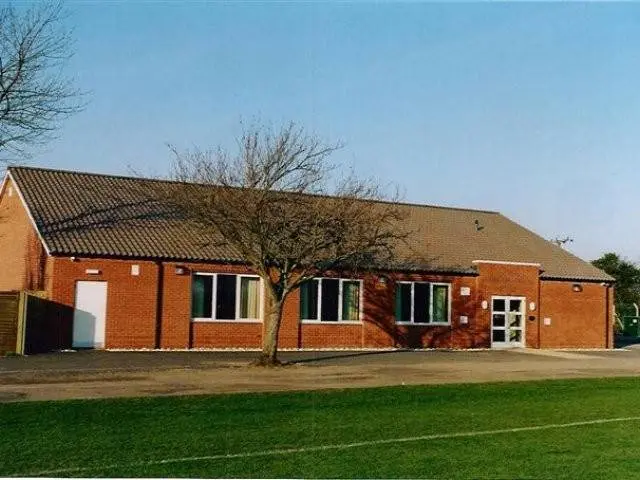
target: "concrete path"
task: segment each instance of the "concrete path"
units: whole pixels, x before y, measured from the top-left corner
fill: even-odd
[[[640,376],[640,348],[631,347],[623,350],[605,351],[548,351],[532,350],[474,351],[282,352],[281,359],[290,363],[284,368],[266,369],[249,366],[249,362],[256,356],[256,352],[118,352],[90,351],[21,357],[0,358],[0,401],[45,400],[131,396],[196,394],[365,387],[396,385],[524,380],[536,379],[623,376]]]

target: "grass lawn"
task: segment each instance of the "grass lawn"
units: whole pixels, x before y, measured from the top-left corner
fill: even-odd
[[[158,460],[276,450],[460,432],[483,431],[601,419],[640,416],[640,378],[607,379],[406,387],[291,393],[121,399],[0,404],[0,476],[27,475],[100,477],[158,476],[165,477],[321,477],[536,478],[633,478],[640,473],[640,420],[463,437],[396,442],[350,448],[215,459],[195,459],[162,463]]]

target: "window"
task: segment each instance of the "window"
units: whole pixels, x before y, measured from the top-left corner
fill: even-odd
[[[221,320],[232,320],[236,318],[236,285],[237,281],[235,275],[216,275],[215,318]]]
[[[193,277],[192,288],[192,318],[212,318],[212,296],[213,276],[196,275]]]
[[[260,305],[260,279],[255,277],[240,277],[240,318],[247,319],[256,319],[260,317],[259,309]]]
[[[304,321],[341,322],[360,322],[361,293],[361,280],[331,279],[311,279],[300,287],[300,319]]]
[[[449,324],[449,294],[450,284],[419,282],[396,282],[396,289],[395,305],[396,315],[396,323],[431,324]]]
[[[193,277],[192,284],[192,318],[196,320],[238,320],[259,321],[261,316],[260,304],[261,305],[260,280],[258,276],[226,274],[195,273]]]

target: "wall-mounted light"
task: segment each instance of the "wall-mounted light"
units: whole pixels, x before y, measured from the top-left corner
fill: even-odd
[[[377,280],[375,284],[375,288],[378,290],[383,290],[387,287],[389,280],[386,276],[382,275],[377,278]]]
[[[187,272],[187,268],[184,266],[179,265],[175,267],[175,274],[178,275],[185,275]]]
[[[581,284],[576,283],[572,285],[572,291],[575,292],[582,292],[583,290],[583,288]]]

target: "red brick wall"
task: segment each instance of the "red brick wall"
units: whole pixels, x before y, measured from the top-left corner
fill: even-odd
[[[161,342],[162,348],[185,348],[220,347],[256,348],[261,346],[262,330],[262,323],[251,323],[239,321],[191,322],[191,274],[197,272],[246,274],[251,272],[246,266],[174,263],[164,263],[163,307]],[[186,267],[187,271],[182,275],[176,275],[176,268],[180,266]]]
[[[368,347],[445,348],[473,348],[477,340],[474,336],[474,326],[476,311],[475,306],[476,290],[474,277],[466,276],[396,274],[390,276],[386,286],[381,285],[375,275],[365,279],[364,331],[364,345]],[[397,325],[395,319],[395,281],[423,281],[449,283],[451,300],[450,325],[446,326],[412,325]],[[461,296],[461,290],[464,286],[470,289],[470,295]],[[467,316],[467,324],[460,323],[460,316]]]
[[[477,321],[475,325],[476,336],[479,340],[477,346],[490,347],[491,343],[490,335],[491,331],[491,296],[514,296],[525,297],[525,309],[524,329],[525,343],[527,347],[537,348],[539,344],[538,336],[539,306],[539,277],[540,267],[535,266],[493,263],[477,263],[479,274],[476,281],[479,296],[477,302],[478,310]],[[530,310],[529,306],[531,302],[535,302],[535,310]],[[487,301],[487,308],[483,310],[481,306],[483,301]]]
[[[302,323],[302,334],[301,347],[310,349],[325,348],[352,348],[369,347],[369,345],[363,345],[362,338],[363,325],[359,324],[334,324],[330,325],[317,323]]]
[[[191,290],[191,277],[189,273],[182,275],[177,275],[175,271],[177,264],[163,264],[163,271],[162,314],[160,340],[160,346],[163,348],[188,348],[190,344]]]
[[[81,258],[74,261],[64,257],[55,257],[53,261],[52,269],[53,277],[49,294],[50,299],[73,308],[75,301],[76,281],[108,281],[107,294],[106,329],[105,336],[106,348],[154,348],[155,344],[157,268],[155,262],[94,259]],[[131,265],[140,265],[140,276],[131,276]],[[101,274],[91,275],[86,273],[86,269],[98,269]]]
[[[0,197],[0,291],[25,290],[44,290],[46,281],[45,275],[47,256],[43,246],[19,197],[17,190],[11,181],[9,179]]]
[[[257,348],[261,346],[262,332],[262,323],[254,323],[229,321],[227,322],[196,322],[192,323],[193,333],[192,348]]]
[[[599,283],[588,283],[557,281],[541,281],[541,327],[541,348],[583,347],[588,348],[611,348],[613,336],[612,307],[613,288],[604,286]],[[575,292],[572,288],[574,284],[581,286],[582,292]],[[544,318],[550,319],[550,325],[544,325]],[[607,306],[607,294],[610,298]]]
[[[364,291],[363,322],[355,324],[299,323],[299,293],[294,291],[285,303],[280,338],[280,348],[382,348],[401,347],[466,348],[490,346],[490,302],[492,295],[525,296],[527,305],[525,328],[526,345],[530,347],[600,347],[605,343],[605,286],[584,283],[581,295],[571,292],[572,282],[539,282],[538,267],[494,264],[478,264],[480,276],[414,275],[396,275],[387,277],[386,283],[379,282],[378,276],[370,275],[363,278]],[[156,294],[159,266],[153,262],[96,259],[80,259],[74,262],[67,258],[50,259],[52,276],[49,298],[73,307],[76,280],[103,280],[109,282],[108,293],[106,338],[107,348],[154,348],[156,340]],[[238,321],[191,322],[191,273],[196,272],[227,273],[252,273],[246,267],[229,265],[163,263],[162,313],[160,342],[161,348],[260,348],[264,324]],[[397,280],[442,282],[451,284],[451,326],[396,325],[394,313],[395,284]],[[553,318],[551,327],[540,326],[543,315]],[[140,276],[131,276],[132,264],[140,265]],[[100,269],[100,275],[86,275],[86,269]],[[183,275],[176,273],[177,266],[187,267]],[[460,295],[463,287],[470,288],[470,295]],[[489,305],[486,311],[480,307],[484,299]],[[467,316],[468,324],[460,323],[461,315]],[[529,311],[529,302],[535,302],[535,310]],[[265,303],[265,316],[269,307]]]
[[[299,302],[300,300],[299,289],[289,294],[289,296],[283,307],[283,317],[279,337],[279,348],[302,348],[303,341],[301,327],[299,320]],[[265,317],[268,313],[268,308],[269,302],[266,302]]]
[[[359,324],[342,324],[299,322],[299,295],[297,291],[292,293],[285,305],[283,327],[281,335],[281,348],[289,348],[298,346],[302,348],[382,348],[405,347],[413,348],[436,347],[449,347],[466,348],[474,346],[473,330],[472,326],[475,313],[475,281],[473,277],[462,277],[439,275],[401,275],[385,276],[387,283],[381,283],[377,275],[362,276],[364,290],[363,321]],[[451,283],[451,326],[396,325],[394,300],[395,290],[395,281],[426,281]],[[469,287],[472,295],[460,296],[460,287]],[[468,324],[460,324],[459,318],[462,314],[468,316]]]

